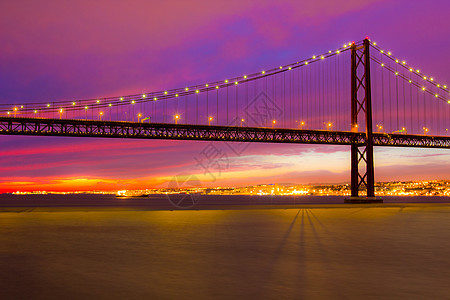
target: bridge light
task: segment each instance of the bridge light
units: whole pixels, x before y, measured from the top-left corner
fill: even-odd
[[[313,56],[312,59],[316,59],[316,56]]]
[[[209,87],[209,84],[205,84],[205,87]]]
[[[402,64],[405,65],[406,63],[406,61],[402,61]]]
[[[384,67],[386,65],[383,63],[382,62],[381,67]]]
[[[389,50],[388,53],[389,56],[392,54]]]
[[[166,91],[164,91],[164,94],[167,95],[169,93]]]
[[[431,77],[430,80],[431,81],[435,80]]]
[[[291,66],[290,68],[289,66],[288,70],[292,70]]]
[[[280,66],[279,69],[282,69],[284,67]]]
[[[24,106],[22,104],[20,108],[24,108]]]
[[[412,80],[409,80],[409,83],[412,83]]]
[[[420,73],[420,70],[418,69],[417,68],[416,73]]]
[[[187,87],[186,86],[185,91],[188,91],[190,89]]]
[[[395,71],[395,75],[398,75],[400,73],[396,72]]]
[[[217,89],[219,89],[219,86],[214,87]]]
[[[435,94],[436,99],[438,97],[440,96],[437,94]]]
[[[10,113],[8,110],[7,114],[9,115]]]
[[[423,79],[426,80],[427,78],[428,77],[424,76]]]
[[[157,101],[157,97],[154,97],[153,100],[156,101]]]
[[[303,120],[301,123],[302,126],[306,124],[305,123]]]
[[[380,50],[380,53],[384,53],[384,50]]]
[[[111,103],[107,106],[112,107],[112,104]]]
[[[88,106],[85,106],[85,110],[89,109],[88,108]]]
[[[410,68],[409,71],[412,72],[413,72],[413,68]]]
[[[175,97],[178,97],[180,95],[176,94],[175,93]]]
[[[399,63],[399,60],[397,59],[394,61],[397,63]]]
[[[244,75],[243,78],[246,79],[247,77],[247,75]]]
[[[308,61],[307,61],[303,64],[308,65]]]
[[[329,49],[328,53],[332,53],[331,49],[330,51]]]
[[[98,103],[100,103],[100,100],[95,101]]]
[[[228,83],[228,80],[223,81],[226,83]]]
[[[262,71],[262,74],[265,74],[265,71]]]
[[[373,42],[373,45],[376,46],[378,44],[375,42]]]
[[[339,54],[340,52],[341,51],[337,50],[336,53]]]
[[[120,97],[120,101],[123,101],[125,99],[122,97]]]
[[[47,107],[50,107],[50,104],[47,104]]]
[[[135,104],[135,100],[132,100],[131,103],[134,104]]]
[[[238,81],[235,81],[234,84],[237,85],[238,85]]]
[[[422,90],[425,91],[427,89],[424,87],[422,87]]]
[[[62,113],[63,111],[62,107],[59,112]]]
[[[72,102],[72,105],[75,106],[76,104],[76,102]]]
[[[438,89],[440,86],[440,84],[437,84]]]
[[[447,103],[450,104],[450,100],[448,100]]]
[[[35,115],[37,112],[37,110],[34,110]]]
[[[14,111],[17,111],[19,109],[16,107],[14,107]]]
[[[101,115],[103,115],[103,112],[98,113]]]
[[[446,89],[447,87],[447,85],[445,85],[442,87]]]
[[[199,93],[199,90],[194,91],[197,93]]]
[[[323,56],[321,56],[322,61],[325,57]]]

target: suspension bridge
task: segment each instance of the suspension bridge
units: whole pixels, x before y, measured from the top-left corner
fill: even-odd
[[[288,64],[236,77],[185,87],[123,96],[50,102],[37,102],[0,104],[0,135],[24,135],[193,140],[280,143],[349,145],[351,154],[351,195],[348,202],[376,202],[374,190],[374,165],[373,146],[439,148],[450,148],[450,90],[448,86],[393,55],[367,38],[361,41],[348,43],[341,47]]]

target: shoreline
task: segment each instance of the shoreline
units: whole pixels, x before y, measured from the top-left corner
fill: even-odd
[[[392,203],[370,204],[344,204],[298,204],[292,205],[278,204],[265,205],[267,204],[253,205],[227,205],[219,204],[215,206],[213,205],[201,205],[188,208],[167,207],[131,206],[116,207],[100,206],[25,206],[12,206],[10,207],[0,206],[0,213],[22,213],[45,212],[117,212],[148,211],[201,211],[224,210],[230,211],[249,210],[276,210],[299,209],[341,209],[364,208],[432,208],[445,207],[450,208],[450,203]]]

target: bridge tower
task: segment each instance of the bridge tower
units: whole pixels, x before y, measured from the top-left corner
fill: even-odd
[[[365,125],[365,141],[362,143],[354,139],[351,145],[351,197],[344,200],[347,203],[366,203],[383,202],[375,197],[374,190],[374,167],[372,117],[371,83],[370,74],[370,57],[369,50],[370,46],[369,39],[365,38],[362,45],[353,44],[351,47],[351,130],[355,132],[359,131],[361,126],[358,123],[358,117],[363,118]],[[367,197],[359,197],[359,191],[361,187],[365,187],[367,192]]]

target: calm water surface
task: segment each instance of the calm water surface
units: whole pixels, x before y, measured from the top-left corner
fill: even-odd
[[[354,206],[282,209],[244,209],[166,210],[65,208],[53,211],[23,209],[10,212],[3,199],[0,217],[0,299],[82,299],[86,298],[105,299],[233,299],[238,298],[261,299],[450,299],[450,274],[450,204],[419,204],[388,207],[368,206]]]

